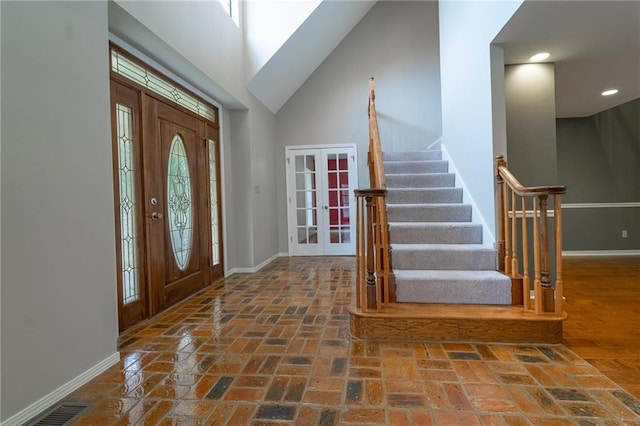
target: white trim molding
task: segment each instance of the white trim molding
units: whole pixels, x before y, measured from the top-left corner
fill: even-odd
[[[563,203],[562,206],[563,209],[574,209],[597,208],[640,208],[640,202],[620,202],[616,203]]]
[[[252,268],[233,268],[227,271],[226,270],[225,278],[236,273],[255,273],[257,272],[280,257],[288,257],[288,253],[278,253]]]
[[[108,369],[120,360],[120,354],[116,352],[65,384],[61,386],[45,396],[14,415],[3,422],[1,426],[18,426],[33,418],[80,387]]]
[[[640,202],[622,202],[618,203],[564,203],[561,205],[562,209],[578,209],[601,208],[640,208]],[[554,217],[554,209],[547,209],[547,217]],[[533,210],[526,210],[526,218],[533,218]],[[522,218],[523,215],[521,210],[516,210],[516,218]],[[513,212],[509,210],[509,217],[512,218],[513,216]]]
[[[640,256],[640,250],[581,250],[577,251],[563,251],[562,254],[565,257],[605,257],[609,256],[613,257],[624,256]]]

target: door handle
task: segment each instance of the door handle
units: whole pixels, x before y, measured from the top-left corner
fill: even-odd
[[[326,205],[324,207],[325,210],[328,210],[329,207]]]
[[[154,220],[158,220],[163,218],[163,217],[162,213],[154,212],[151,215],[151,219]]]

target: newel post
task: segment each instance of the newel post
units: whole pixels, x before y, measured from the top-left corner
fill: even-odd
[[[367,242],[366,243],[367,252],[366,259],[366,268],[367,272],[366,281],[366,304],[367,309],[371,309],[375,308],[377,304],[376,297],[376,278],[375,273],[376,271],[374,243],[374,212],[373,195],[366,195],[365,197],[367,214],[365,220]]]
[[[541,248],[540,255],[540,279],[542,288],[543,306],[543,312],[551,312],[555,311],[554,304],[554,291],[551,283],[550,270],[549,245],[547,212],[548,204],[548,195],[539,195],[540,211],[540,244]]]
[[[500,174],[500,167],[506,167],[506,161],[504,160],[504,156],[500,155],[496,157],[496,168],[495,170],[497,186],[496,190],[497,214],[497,232],[498,270],[501,272],[505,272],[505,221],[504,214],[505,208],[504,190],[505,184],[503,179]]]

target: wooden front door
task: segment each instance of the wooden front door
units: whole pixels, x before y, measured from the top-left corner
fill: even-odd
[[[218,113],[216,108],[203,102],[173,83],[160,77],[120,52],[112,50],[111,92],[116,239],[119,330],[124,330],[152,316],[223,276],[222,208],[220,193],[220,155]]]
[[[143,145],[144,195],[144,215],[147,228],[148,271],[151,288],[151,316],[209,283],[209,270],[210,246],[207,234],[209,221],[207,199],[208,192],[206,162],[206,127],[204,122],[158,100],[148,98],[146,111],[147,115]]]

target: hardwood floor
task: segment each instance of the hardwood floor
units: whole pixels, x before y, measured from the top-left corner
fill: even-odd
[[[568,319],[564,325],[564,344],[636,397],[640,399],[640,257],[619,257],[615,258],[564,258],[563,263],[566,304],[565,308],[568,314]]]

